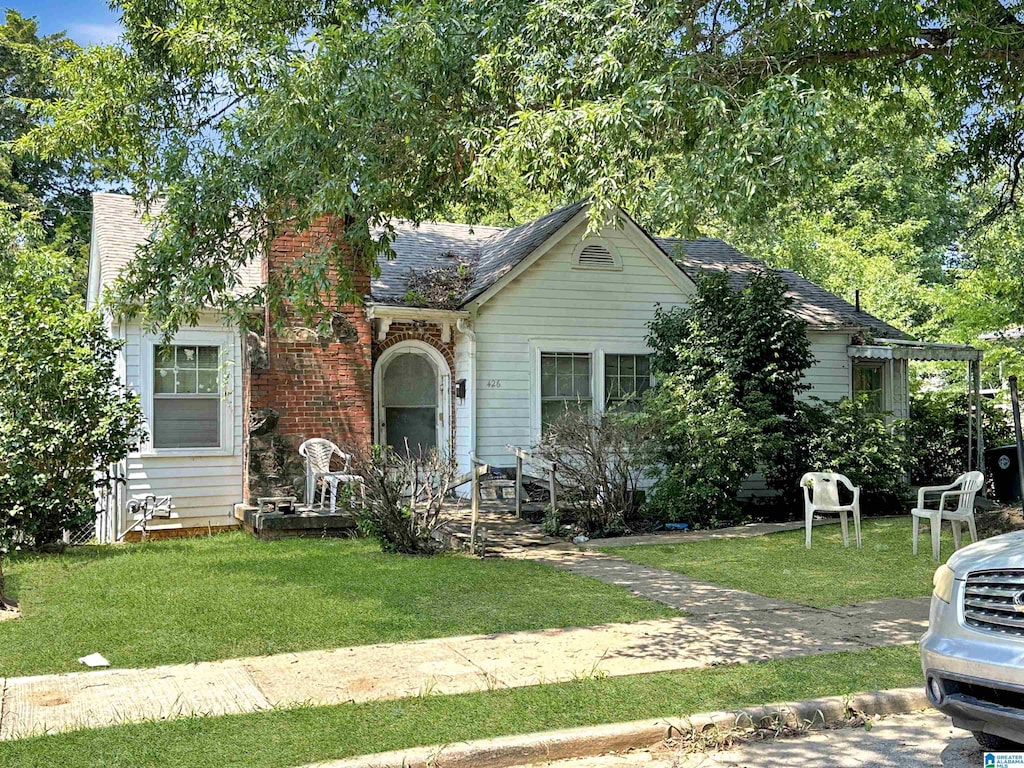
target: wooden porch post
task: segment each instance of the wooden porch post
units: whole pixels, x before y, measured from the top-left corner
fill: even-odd
[[[479,476],[475,462],[471,462],[471,470],[472,474],[471,485],[471,520],[470,543],[471,551],[474,555],[476,551],[477,535],[477,529],[479,517],[479,503],[480,499],[479,490]]]
[[[522,480],[523,460],[520,454],[516,454],[516,461],[515,496],[515,511],[517,519],[521,519],[522,515],[522,495],[521,488]]]
[[[550,467],[549,482],[549,492],[552,511],[553,515],[557,515],[556,478],[555,480],[556,466],[553,462]]]

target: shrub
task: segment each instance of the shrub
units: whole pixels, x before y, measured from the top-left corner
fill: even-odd
[[[907,429],[912,483],[916,485],[948,483],[967,470],[967,443],[968,393],[947,389],[934,392],[923,392],[912,396],[910,403],[910,419]],[[990,400],[982,400],[982,417],[984,444],[989,447],[1012,443],[1014,439],[1010,416]]]
[[[882,513],[902,510],[908,488],[905,479],[907,456],[905,433],[906,423],[902,421],[888,421],[874,410],[869,396],[864,395],[855,400],[847,398],[834,402],[815,400],[800,405],[788,431],[792,437],[791,450],[779,453],[777,463],[765,467],[766,476],[774,486],[781,489],[776,505],[790,517],[802,507],[802,493],[797,483],[804,472],[841,472],[861,489],[861,508],[868,513]]]
[[[433,554],[442,548],[433,535],[444,524],[443,511],[456,471],[454,462],[434,451],[418,454],[400,453],[387,446],[375,445],[368,452],[356,458],[354,471],[364,478],[365,502],[358,508],[357,523],[361,533],[379,538],[383,551],[410,554]]]
[[[144,433],[139,399],[115,382],[115,358],[121,343],[110,338],[98,313],[87,311],[77,289],[69,258],[58,246],[43,246],[40,229],[30,220],[15,221],[6,211],[0,213],[0,367],[0,562],[15,543],[42,546],[57,542],[65,529],[79,527],[94,517],[96,476],[136,448]],[[4,591],[0,569],[0,600]]]
[[[575,510],[575,528],[590,537],[624,532],[628,520],[638,508],[639,486],[644,475],[650,437],[648,422],[637,415],[626,411],[614,411],[601,415],[593,415],[569,409],[565,414],[547,428],[541,441],[534,451],[537,456],[557,464],[557,475],[561,483],[573,490],[563,497]]]
[[[659,517],[689,522],[693,526],[712,526],[738,522],[744,514],[737,498],[745,477],[786,451],[792,436],[789,431],[798,413],[798,395],[807,389],[802,374],[813,362],[805,323],[790,312],[792,302],[779,275],[765,270],[751,272],[740,291],[734,288],[723,273],[702,278],[690,306],[657,311],[649,327],[648,344],[654,351],[651,362],[660,382],[645,402],[644,410],[660,434],[655,458],[662,471],[648,508]]]
[[[729,395],[735,385],[723,371],[708,379],[697,381],[689,375],[674,374],[662,380],[644,402],[649,424],[658,436],[651,452],[651,462],[661,470],[647,505],[647,514],[653,520],[687,522],[694,528],[723,526],[739,522],[744,514],[737,498],[744,479],[755,469],[764,434],[763,419],[775,420],[767,403],[751,395],[742,406],[731,402]]]

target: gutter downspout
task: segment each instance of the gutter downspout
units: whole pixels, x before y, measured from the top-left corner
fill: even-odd
[[[468,395],[469,403],[469,466],[467,471],[473,470],[477,461],[476,450],[476,437],[477,397],[476,388],[477,384],[476,365],[476,346],[477,338],[468,321],[464,318],[459,318],[456,323],[457,331],[466,336],[469,343],[468,351],[469,367],[468,381],[469,391]]]

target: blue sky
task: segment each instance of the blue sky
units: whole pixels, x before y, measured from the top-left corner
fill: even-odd
[[[82,45],[115,42],[120,31],[119,16],[110,10],[105,0],[5,0],[0,7],[13,8],[25,16],[35,16],[38,20],[41,32],[45,34],[62,31],[66,31],[71,38]]]

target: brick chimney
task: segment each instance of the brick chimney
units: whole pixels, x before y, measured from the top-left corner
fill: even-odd
[[[247,342],[247,388],[245,402],[247,501],[254,504],[259,496],[289,495],[304,498],[304,464],[296,451],[303,440],[316,437],[327,438],[349,452],[365,448],[372,440],[372,329],[363,306],[350,304],[334,308],[331,332],[322,335],[303,325],[302,321],[287,308],[283,331],[275,331],[270,321],[262,334],[252,332]],[[339,220],[322,219],[301,232],[291,231],[279,235],[270,245],[264,267],[265,278],[320,247],[331,238],[341,238],[344,228]],[[359,295],[369,295],[371,278],[362,261],[350,253],[345,259],[352,276],[352,287]]]

